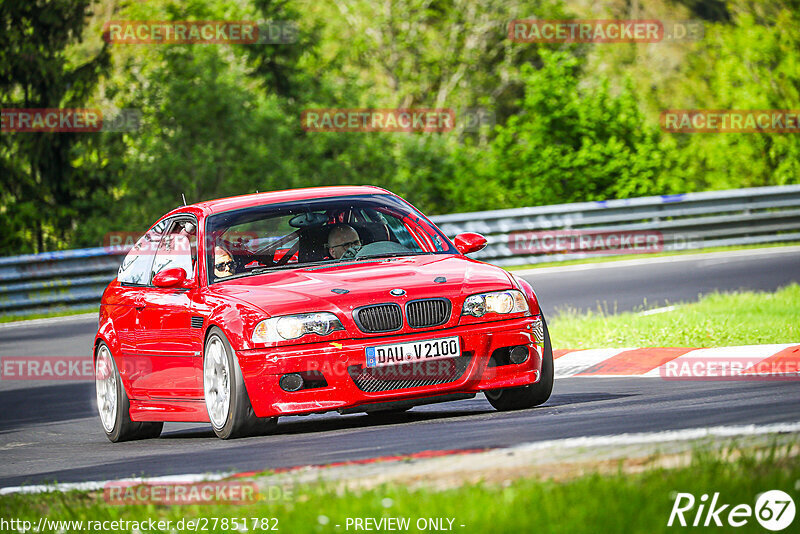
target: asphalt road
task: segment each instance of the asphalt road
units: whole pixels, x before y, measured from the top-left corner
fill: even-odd
[[[94,387],[90,382],[45,382],[0,380],[0,487],[39,482],[100,480],[136,475],[156,476],[215,471],[241,471],[333,462],[438,449],[499,447],[528,442],[571,437],[716,426],[800,421],[800,390],[794,382],[680,382],[638,378],[570,378],[557,381],[552,399],[541,408],[511,413],[496,413],[482,396],[466,401],[415,408],[410,413],[382,418],[363,415],[327,415],[283,418],[275,435],[224,442],[215,438],[208,425],[167,424],[160,439],[111,445],[103,434],[93,406]],[[561,305],[582,309],[600,306],[619,311],[648,307],[696,299],[699,293],[740,289],[774,290],[793,281],[800,282],[800,249],[782,252],[716,255],[611,267],[598,265],[546,270],[524,275],[533,283],[548,315]],[[86,355],[97,323],[91,317],[0,328],[0,356],[43,355]]]
[[[168,475],[222,471],[243,471],[334,462],[439,449],[498,447],[543,440],[582,436],[681,429],[728,424],[734,425],[799,421],[800,417],[800,390],[794,382],[668,382],[657,379],[569,379],[557,380],[553,396],[544,407],[518,412],[496,413],[482,396],[470,400],[417,408],[405,414],[380,418],[364,415],[341,416],[329,415],[284,418],[274,435],[229,441],[217,440],[208,425],[168,424],[160,439],[114,444],[106,440],[92,406],[93,385],[89,383],[47,386],[25,390],[25,401],[18,403],[15,415],[0,426],[0,487],[47,481],[69,482],[103,480],[136,475]],[[0,397],[3,407],[19,401],[18,392],[3,392]]]
[[[552,315],[554,310],[567,307],[582,310],[601,308],[613,313],[655,307],[682,302],[696,301],[699,295],[718,291],[725,292],[741,290],[773,291],[793,282],[800,283],[800,247],[781,248],[698,254],[638,260],[544,268],[529,271],[523,277],[531,282],[541,302],[546,315]]]

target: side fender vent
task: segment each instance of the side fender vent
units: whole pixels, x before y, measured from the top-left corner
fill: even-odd
[[[198,329],[202,329],[204,324],[204,318],[201,316],[192,316],[191,319],[191,327],[194,328]]]

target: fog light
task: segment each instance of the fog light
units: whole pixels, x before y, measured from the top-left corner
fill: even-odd
[[[304,381],[301,375],[297,373],[290,373],[282,376],[279,381],[279,384],[282,389],[288,392],[292,392],[300,390],[304,386]]]
[[[524,362],[528,359],[528,348],[525,346],[517,346],[512,348],[509,354],[509,360],[514,364],[520,364]]]

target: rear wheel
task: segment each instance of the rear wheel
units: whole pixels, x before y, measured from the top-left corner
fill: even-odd
[[[114,360],[106,343],[102,342],[97,346],[95,362],[95,375],[97,406],[103,428],[108,439],[113,442],[152,438],[159,437],[163,428],[163,422],[135,422],[130,419],[130,404]]]
[[[230,344],[220,329],[214,326],[210,331],[205,344],[203,370],[205,403],[214,432],[221,440],[268,433],[277,426],[277,418],[260,418],[255,415],[245,387],[240,367]]]
[[[554,380],[554,369],[552,349],[546,321],[542,315],[544,340],[542,355],[542,365],[540,379],[537,383],[526,386],[485,392],[486,398],[494,408],[500,411],[505,411],[531,408],[542,404],[548,400],[552,391]]]

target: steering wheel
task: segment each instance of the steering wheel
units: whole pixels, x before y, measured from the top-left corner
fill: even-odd
[[[360,251],[363,247],[359,247],[353,246],[348,249],[339,259],[342,260],[349,260],[357,258]]]

